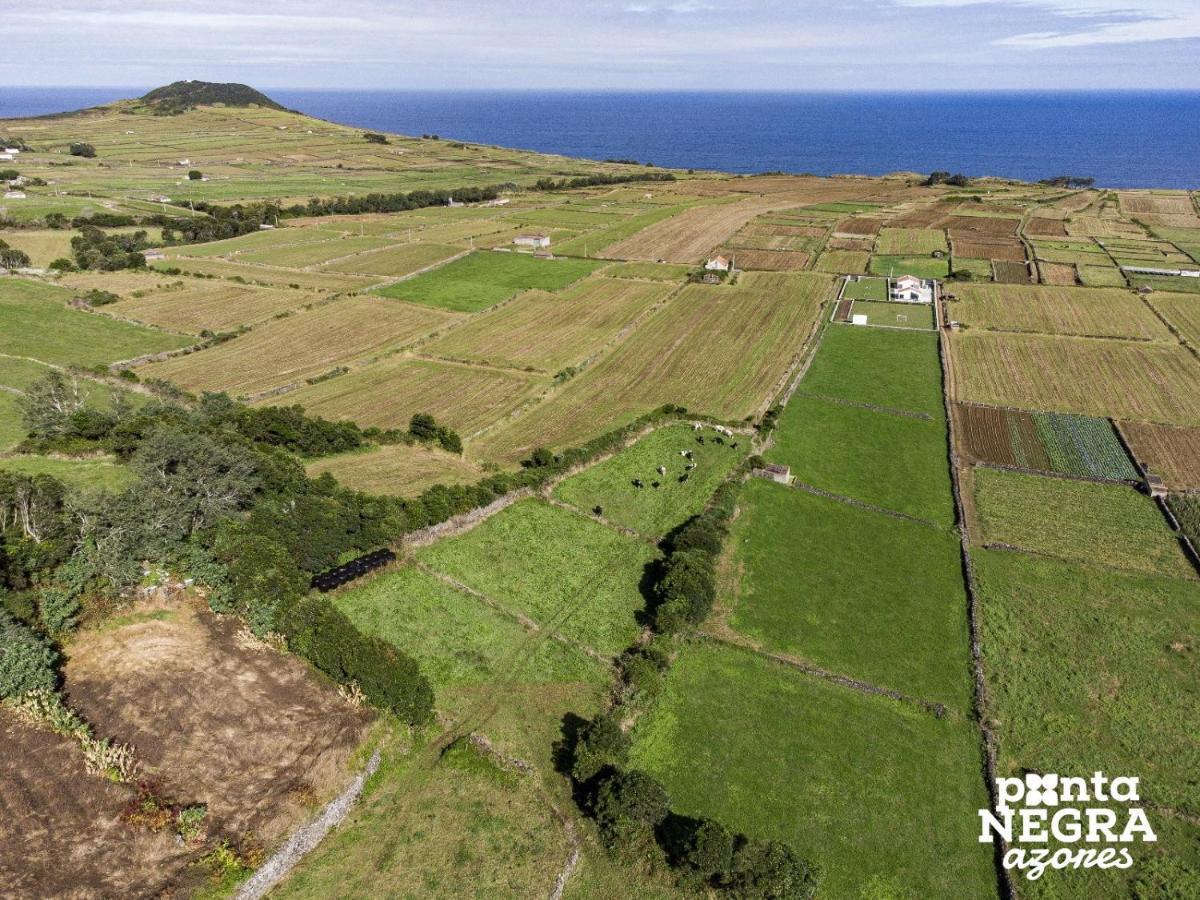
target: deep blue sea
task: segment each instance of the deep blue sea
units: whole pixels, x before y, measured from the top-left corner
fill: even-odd
[[[629,158],[666,166],[708,168],[742,173],[768,171],[879,174],[900,170],[925,172],[942,169],[974,176],[993,175],[1031,180],[1065,174],[1094,177],[1102,187],[1200,188],[1200,93],[1066,92],[978,93],[630,93],[326,91],[278,89],[265,92],[284,105],[321,118],[365,128],[409,134],[437,133],[443,137],[592,158]],[[0,88],[0,117],[51,113],[141,94],[146,88]]]

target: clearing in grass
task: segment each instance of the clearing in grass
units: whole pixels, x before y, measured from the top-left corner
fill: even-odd
[[[129,468],[108,457],[100,458],[95,457],[76,459],[30,455],[20,455],[0,459],[0,471],[18,473],[31,476],[44,475],[52,476],[70,487],[83,490],[99,490],[117,492],[133,484],[135,476]]]
[[[590,274],[601,263],[577,259],[543,259],[526,254],[479,251],[437,269],[377,290],[381,296],[411,301],[436,308],[462,312],[474,312],[485,309],[528,289],[556,291]]]
[[[980,467],[974,471],[974,499],[984,544],[1002,544],[1073,561],[1181,578],[1195,578],[1195,572],[1153,501],[1131,487],[1038,476]]]
[[[769,651],[801,657],[827,670],[849,675],[926,701],[943,703],[966,716],[972,704],[966,597],[962,579],[957,536],[759,479],[751,479],[743,488],[732,536],[733,570],[740,579],[730,624]]]
[[[73,292],[36,282],[13,278],[3,278],[0,282],[0,354],[34,358],[47,363],[88,367],[100,364],[107,364],[188,346],[194,339],[108,318],[68,307]]]
[[[696,433],[690,425],[676,425],[657,429],[613,457],[563,481],[553,494],[587,513],[599,507],[604,518],[653,537],[660,537],[700,511],[718,484],[749,452],[750,437],[723,438],[708,428]],[[659,465],[666,469],[666,475],[658,474]],[[634,486],[637,479],[643,486]]]
[[[419,561],[486,595],[507,610],[527,616],[542,627],[555,630],[606,656],[618,654],[632,643],[640,628],[639,617],[647,602],[638,589],[646,566],[658,557],[656,548],[579,514],[533,499],[514,504],[465,534],[441,541],[416,553]]]
[[[632,763],[663,781],[677,814],[712,817],[731,829],[756,837],[783,840],[823,869],[821,892],[828,897],[894,896],[992,898],[997,894],[990,846],[978,843],[977,810],[986,806],[978,739],[973,724],[957,716],[944,718],[799,673],[747,651],[700,642],[687,647],[672,666],[655,710],[638,721]]]
[[[1139,775],[1141,796],[1159,843],[1127,845],[1135,860],[1132,869],[1050,871],[1037,882],[1021,881],[1022,896],[1089,899],[1098,897],[1183,896],[1200,884],[1199,828],[1182,816],[1168,816],[1162,808],[1184,811],[1200,809],[1200,789],[1194,776],[1200,765],[1196,734],[1200,732],[1200,707],[1194,701],[1199,684],[1194,660],[1196,584],[1001,551],[972,552],[979,600],[983,663],[999,740],[999,775],[1019,777],[1028,771],[1087,776],[1096,771]]]

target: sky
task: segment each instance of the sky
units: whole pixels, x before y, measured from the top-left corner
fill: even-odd
[[[1200,0],[683,0],[568,0],[530,4],[460,0],[417,2],[406,0],[60,0],[4,1],[5,50],[0,59],[0,86],[132,86],[148,88],[183,78],[247,83],[259,88],[335,89],[791,90],[1200,89]]]

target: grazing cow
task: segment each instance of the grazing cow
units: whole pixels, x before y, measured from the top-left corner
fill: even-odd
[[[689,471],[695,469],[697,464],[693,463],[689,463],[685,468]]]
[[[656,470],[660,476],[665,475],[666,473],[666,466],[659,465]]]
[[[703,436],[699,435],[696,439],[699,444],[704,444],[705,440]]]
[[[738,445],[738,443],[736,442],[732,442],[731,444],[731,448],[733,449],[737,449]]]
[[[603,509],[600,505],[596,505],[593,509],[594,514],[598,516],[603,516]]]
[[[719,436],[714,439],[716,443],[720,445],[724,445],[724,439]]]
[[[656,481],[655,481],[653,482],[652,483],[652,487],[656,489],[660,487],[660,482]]]
[[[684,473],[678,477],[678,481],[681,483],[687,482],[690,478],[690,474]]]
[[[642,480],[639,478],[633,479],[632,483],[634,487],[639,489],[644,486]]]

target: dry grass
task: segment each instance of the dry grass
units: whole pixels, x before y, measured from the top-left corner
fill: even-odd
[[[976,233],[956,231],[950,235],[955,257],[995,260],[1006,260],[1022,262],[1026,259],[1024,246],[1019,240],[1001,240],[981,239]]]
[[[802,251],[747,249],[737,249],[733,254],[737,268],[748,270],[781,271],[797,271],[805,268],[809,260],[809,254]]]
[[[269,400],[284,405],[299,403],[314,414],[333,419],[351,419],[365,426],[406,427],[413,413],[429,413],[459,431],[464,437],[497,421],[545,388],[547,381],[522,374],[486,368],[395,356],[384,359],[341,376]]]
[[[1121,421],[1117,425],[1134,456],[1143,467],[1161,476],[1171,490],[1200,490],[1200,428],[1187,428],[1128,421]]]
[[[950,315],[965,325],[991,329],[1100,337],[1121,337],[1148,340],[1173,341],[1171,333],[1137,295],[1130,291],[1114,288],[1077,288],[1073,287],[963,284],[955,288],[956,300],[950,303]]]
[[[241,285],[229,281],[189,279],[178,286],[152,291],[140,297],[124,299],[117,303],[100,307],[101,312],[173,330],[196,334],[204,330],[219,332],[263,321],[279,313],[320,301],[324,295],[309,291]]]
[[[827,249],[821,253],[813,267],[816,271],[837,274],[865,274],[870,260],[870,253],[865,251]]]
[[[459,315],[370,296],[349,296],[307,311],[270,321],[237,338],[199,352],[145,365],[137,370],[142,377],[166,378],[191,391],[227,391],[233,395],[252,394],[299,382],[368,355],[404,345],[458,319]]]
[[[1041,279],[1046,284],[1056,286],[1075,286],[1078,282],[1078,274],[1075,266],[1068,263],[1042,262],[1037,264]]]
[[[599,255],[608,259],[663,260],[670,262],[700,263],[712,249],[722,244],[748,222],[766,210],[786,206],[783,202],[757,197],[732,203],[698,206],[648,226],[630,237],[604,248]]]
[[[579,364],[597,352],[647,310],[670,295],[677,286],[608,278],[592,278],[560,293],[530,292],[470,320],[426,348],[431,355],[478,361],[517,368],[532,367],[552,374],[565,367]]]
[[[1184,425],[1200,425],[1200,368],[1191,354],[1180,345],[968,331],[950,335],[950,345],[955,374],[954,383],[958,400],[1005,406],[1109,416]]]
[[[348,290],[369,286],[379,280],[371,277],[290,269],[253,265],[219,259],[194,258],[177,258],[155,263],[153,269],[178,268],[183,272],[229,279],[241,279],[247,282],[268,285],[301,287],[323,290]]]
[[[414,243],[384,248],[366,252],[321,266],[323,270],[343,273],[395,277],[406,276],[466,251],[459,247],[437,244]]]
[[[1067,232],[1064,222],[1060,219],[1055,219],[1036,216],[1028,220],[1025,227],[1025,233],[1031,236],[1058,237],[1065,237]]]
[[[767,401],[803,346],[824,302],[834,294],[833,280],[825,276],[747,273],[736,286],[690,285],[641,326],[630,339],[570,383],[557,395],[479,441],[472,451],[479,458],[517,460],[539,445],[558,447],[572,445],[668,402],[727,419],[740,419],[755,412]]]
[[[1185,341],[1200,351],[1200,295],[1156,292],[1149,296],[1149,303],[1177,329]]]
[[[364,452],[344,454],[315,461],[307,465],[308,474],[313,478],[328,472],[348,488],[378,495],[414,496],[435,484],[461,484],[474,482],[483,477],[483,470],[475,464],[461,457],[439,449],[418,444],[397,444],[377,448]]]

